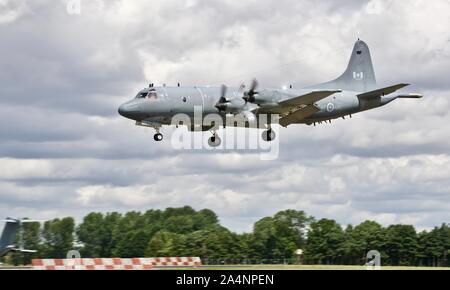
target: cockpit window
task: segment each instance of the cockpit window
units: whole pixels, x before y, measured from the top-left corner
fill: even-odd
[[[153,89],[149,91],[147,91],[139,92],[136,97],[137,98],[147,98],[151,100],[156,100],[158,97],[157,91]]]
[[[156,90],[150,90],[148,94],[148,98],[152,100],[158,99],[156,98],[158,97],[157,94]]]
[[[135,97],[138,98],[143,98],[147,97],[148,93],[146,92],[141,92]]]

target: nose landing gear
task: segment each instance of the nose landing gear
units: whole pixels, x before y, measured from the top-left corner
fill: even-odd
[[[160,142],[164,139],[163,134],[160,133],[161,125],[160,123],[152,122],[141,121],[137,121],[135,126],[139,126],[147,128],[152,128],[156,130],[156,134],[153,137],[156,142]]]

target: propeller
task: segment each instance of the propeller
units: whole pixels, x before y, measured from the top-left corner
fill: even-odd
[[[255,96],[258,94],[256,90],[258,86],[258,82],[255,78],[252,82],[251,86],[249,91],[244,92],[244,94],[243,98],[247,104],[249,101],[250,103],[254,103],[256,99]]]
[[[239,92],[242,93],[243,93],[246,87],[245,83],[243,82],[242,81],[239,88]]]
[[[224,85],[222,85],[221,90],[221,96],[219,100],[216,104],[215,106],[219,111],[220,112],[226,111],[227,106],[229,102],[226,97],[227,87]]]

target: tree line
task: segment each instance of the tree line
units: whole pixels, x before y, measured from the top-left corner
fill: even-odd
[[[65,258],[69,250],[78,249],[84,258],[136,257],[199,256],[206,263],[292,263],[317,264],[363,265],[370,250],[380,251],[383,265],[402,266],[450,266],[450,224],[444,224],[429,231],[417,232],[413,225],[392,225],[385,227],[373,221],[365,221],[355,226],[349,225],[344,228],[334,220],[328,219],[318,220],[302,211],[290,210],[281,211],[271,217],[266,217],[256,222],[251,233],[237,234],[220,225],[218,217],[213,211],[206,209],[197,211],[187,206],[180,208],[168,208],[164,210],[149,210],[145,212],[111,213],[89,213],[78,226],[72,217],[47,221],[42,225],[35,223],[24,223],[17,238],[17,244],[26,249],[35,249],[39,251],[35,254],[11,253],[6,261],[15,264],[29,264],[32,258]]]

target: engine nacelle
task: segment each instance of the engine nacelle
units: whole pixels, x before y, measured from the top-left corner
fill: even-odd
[[[245,101],[244,100],[235,98],[223,103],[218,103],[216,106],[220,111],[228,113],[235,113],[239,112],[243,109],[245,105]]]
[[[247,111],[243,111],[238,114],[230,114],[226,116],[226,126],[233,127],[258,128],[258,119],[256,115],[251,112]]]
[[[256,93],[246,98],[248,102],[259,105],[264,105],[269,103],[273,103],[273,94],[269,94],[264,91],[262,91],[257,93]]]

